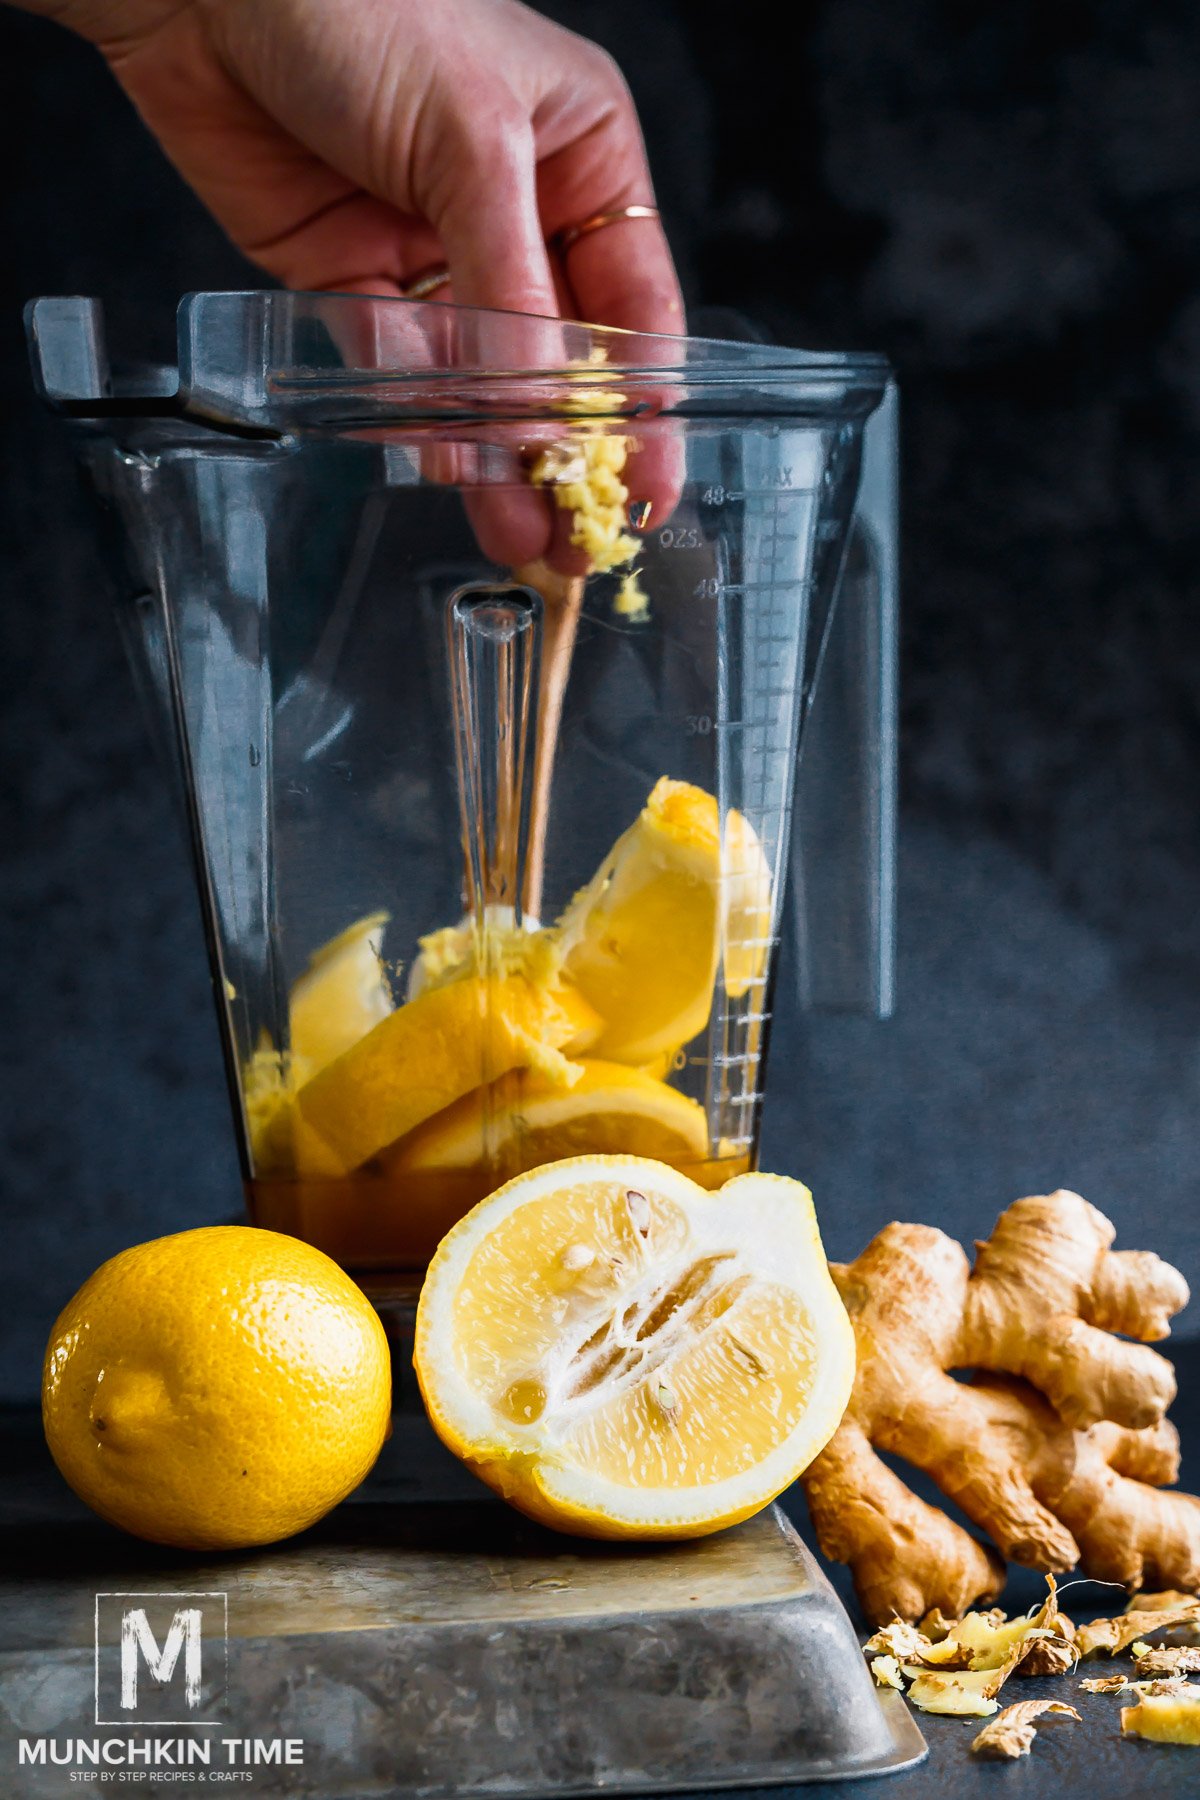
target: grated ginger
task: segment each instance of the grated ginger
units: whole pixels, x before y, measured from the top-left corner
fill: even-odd
[[[585,554],[592,571],[601,573],[625,568],[639,552],[642,542],[628,530],[630,493],[622,478],[633,439],[582,422],[567,439],[548,445],[536,458],[529,473],[533,485],[552,489],[556,506],[572,514],[571,544]],[[589,364],[576,371],[580,386],[572,403],[585,411],[606,412],[619,406],[620,394],[600,387],[587,388],[581,384],[596,379],[596,367],[605,361],[604,351],[595,350]],[[648,600],[640,585],[637,569],[626,569],[614,600],[614,610],[627,618],[641,618],[648,613]]]

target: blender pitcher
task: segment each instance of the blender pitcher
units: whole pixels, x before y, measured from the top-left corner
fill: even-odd
[[[97,302],[43,298],[27,314],[36,377],[45,398],[78,422],[80,451],[106,520],[122,625],[159,743],[174,768],[192,839],[249,1210],[255,1223],[300,1235],[355,1271],[419,1271],[454,1220],[508,1177],[552,1158],[606,1151],[662,1157],[710,1187],[755,1164],[799,752],[812,729],[816,783],[801,777],[793,891],[802,989],[820,1003],[886,1003],[890,938],[890,429],[884,412],[872,424],[871,508],[855,513],[866,429],[888,386],[883,361],[688,338],[656,338],[510,314],[360,297],[255,292],[193,294],[179,308],[179,368],[111,373]],[[833,610],[848,545],[853,609]],[[812,705],[821,662],[830,668],[830,706]]]

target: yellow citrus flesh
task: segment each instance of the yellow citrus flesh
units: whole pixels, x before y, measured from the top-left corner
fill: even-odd
[[[359,920],[314,952],[308,968],[292,987],[289,1003],[290,1053],[282,1056],[265,1032],[259,1045],[242,1067],[242,1092],[255,1170],[261,1172],[292,1163],[288,1115],[293,1092],[361,1039],[392,1011],[394,1003],[381,956],[382,933],[390,915],[382,910]]]
[[[702,1535],[749,1516],[789,1485],[828,1441],[850,1396],[854,1365],[853,1330],[828,1272],[809,1191],[788,1178],[748,1174],[709,1192],[659,1161],[617,1155],[570,1158],[516,1178],[473,1210],[443,1240],[426,1277],[419,1304],[414,1363],[429,1415],[446,1445],[519,1509],[559,1529],[598,1537],[677,1538]]]
[[[51,1332],[43,1377],[43,1419],[49,1447],[68,1484],[103,1518],[141,1538],[189,1549],[237,1548],[276,1541],[308,1527],[351,1492],[372,1468],[389,1428],[391,1387],[387,1340],[375,1312],[351,1280],[321,1251],[273,1232],[234,1226],[190,1230],[133,1247],[101,1266],[66,1307]]]
[[[651,1075],[618,1064],[584,1059],[580,1078],[569,1090],[534,1071],[519,1071],[465,1097],[409,1136],[378,1160],[391,1177],[489,1166],[505,1173],[586,1152],[622,1152],[676,1162],[704,1159],[709,1149],[704,1108]]]
[[[316,952],[304,974],[296,982],[290,995],[290,1029],[293,1063],[311,1077],[354,1045],[393,1010],[392,997],[381,960],[381,941],[388,914],[381,911],[359,920]]]
[[[558,989],[562,979],[561,958],[554,933],[529,924],[517,925],[512,908],[489,904],[485,911],[481,927],[469,914],[456,925],[422,936],[409,979],[409,999],[462,978],[463,974],[481,977],[522,976],[535,986]]]
[[[765,977],[770,944],[773,889],[770,868],[753,825],[740,812],[730,811],[726,818],[722,866],[721,930],[725,992],[733,999],[740,999]]]
[[[603,1019],[603,1028],[590,1049],[600,1058],[646,1064],[696,1036],[708,1022],[722,947],[733,995],[742,995],[764,967],[770,918],[771,875],[753,828],[740,814],[730,814],[723,851],[716,798],[698,787],[664,777],[658,781],[636,823],[618,840],[591,882],[571,902],[556,929],[566,974]]]
[[[422,993],[380,1022],[372,1031],[300,1089],[290,1114],[294,1167],[303,1174],[335,1175],[348,1173],[469,1092],[515,1068],[534,1067],[567,1087],[578,1078],[578,1068],[561,1055],[561,1049],[595,1028],[588,1007],[569,992],[556,993],[518,976],[487,979],[471,976]]]

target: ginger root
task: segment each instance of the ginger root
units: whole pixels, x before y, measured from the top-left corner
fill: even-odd
[[[910,1490],[876,1452],[895,1454],[928,1473],[944,1493],[1014,1561],[1054,1572],[1079,1567],[1096,1579],[1193,1591],[1200,1586],[1200,1500],[1156,1491],[1178,1474],[1178,1438],[1164,1416],[1176,1389],[1171,1364],[1145,1345],[1169,1334],[1169,1319],[1187,1303],[1184,1277],[1150,1252],[1112,1251],[1113,1224],[1078,1195],[1063,1191],[1017,1201],[1002,1213],[989,1240],[979,1243],[973,1271],[959,1245],[935,1228],[898,1223],[887,1226],[855,1261],[832,1270],[856,1331],[858,1367],[852,1399],[838,1431],[802,1479],[823,1553],[850,1564],[862,1610],[870,1621],[916,1620],[935,1609],[956,1618],[975,1602],[995,1598],[1005,1579],[1002,1557]],[[955,1380],[950,1370],[972,1371],[970,1380]]]

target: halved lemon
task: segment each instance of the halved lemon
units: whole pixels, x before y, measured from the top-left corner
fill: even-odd
[[[572,900],[555,929],[566,975],[602,1017],[604,1028],[591,1048],[598,1057],[643,1065],[691,1040],[705,1027],[711,1013],[719,954],[724,950],[728,992],[740,997],[765,967],[771,891],[770,870],[754,829],[740,813],[729,814],[723,847],[716,798],[694,785],[664,777],[657,782],[637,820],[616,842],[593,878]]]
[[[810,1193],[800,1182],[769,1175],[741,1175],[714,1193],[659,1162],[628,1156],[584,1156],[554,1163],[514,1179],[471,1211],[445,1237],[429,1268],[418,1308],[414,1363],[427,1410],[443,1443],[522,1512],[558,1529],[598,1538],[682,1538],[703,1535],[750,1516],[790,1484],[829,1440],[849,1399],[854,1373],[854,1333],[827,1269]]]
[[[380,1159],[391,1176],[473,1168],[488,1164],[507,1172],[581,1153],[623,1152],[677,1162],[704,1159],[709,1148],[705,1112],[698,1103],[643,1071],[599,1060],[583,1060],[581,1078],[569,1089],[534,1070],[517,1071],[483,1089],[478,1089],[424,1125]]]

